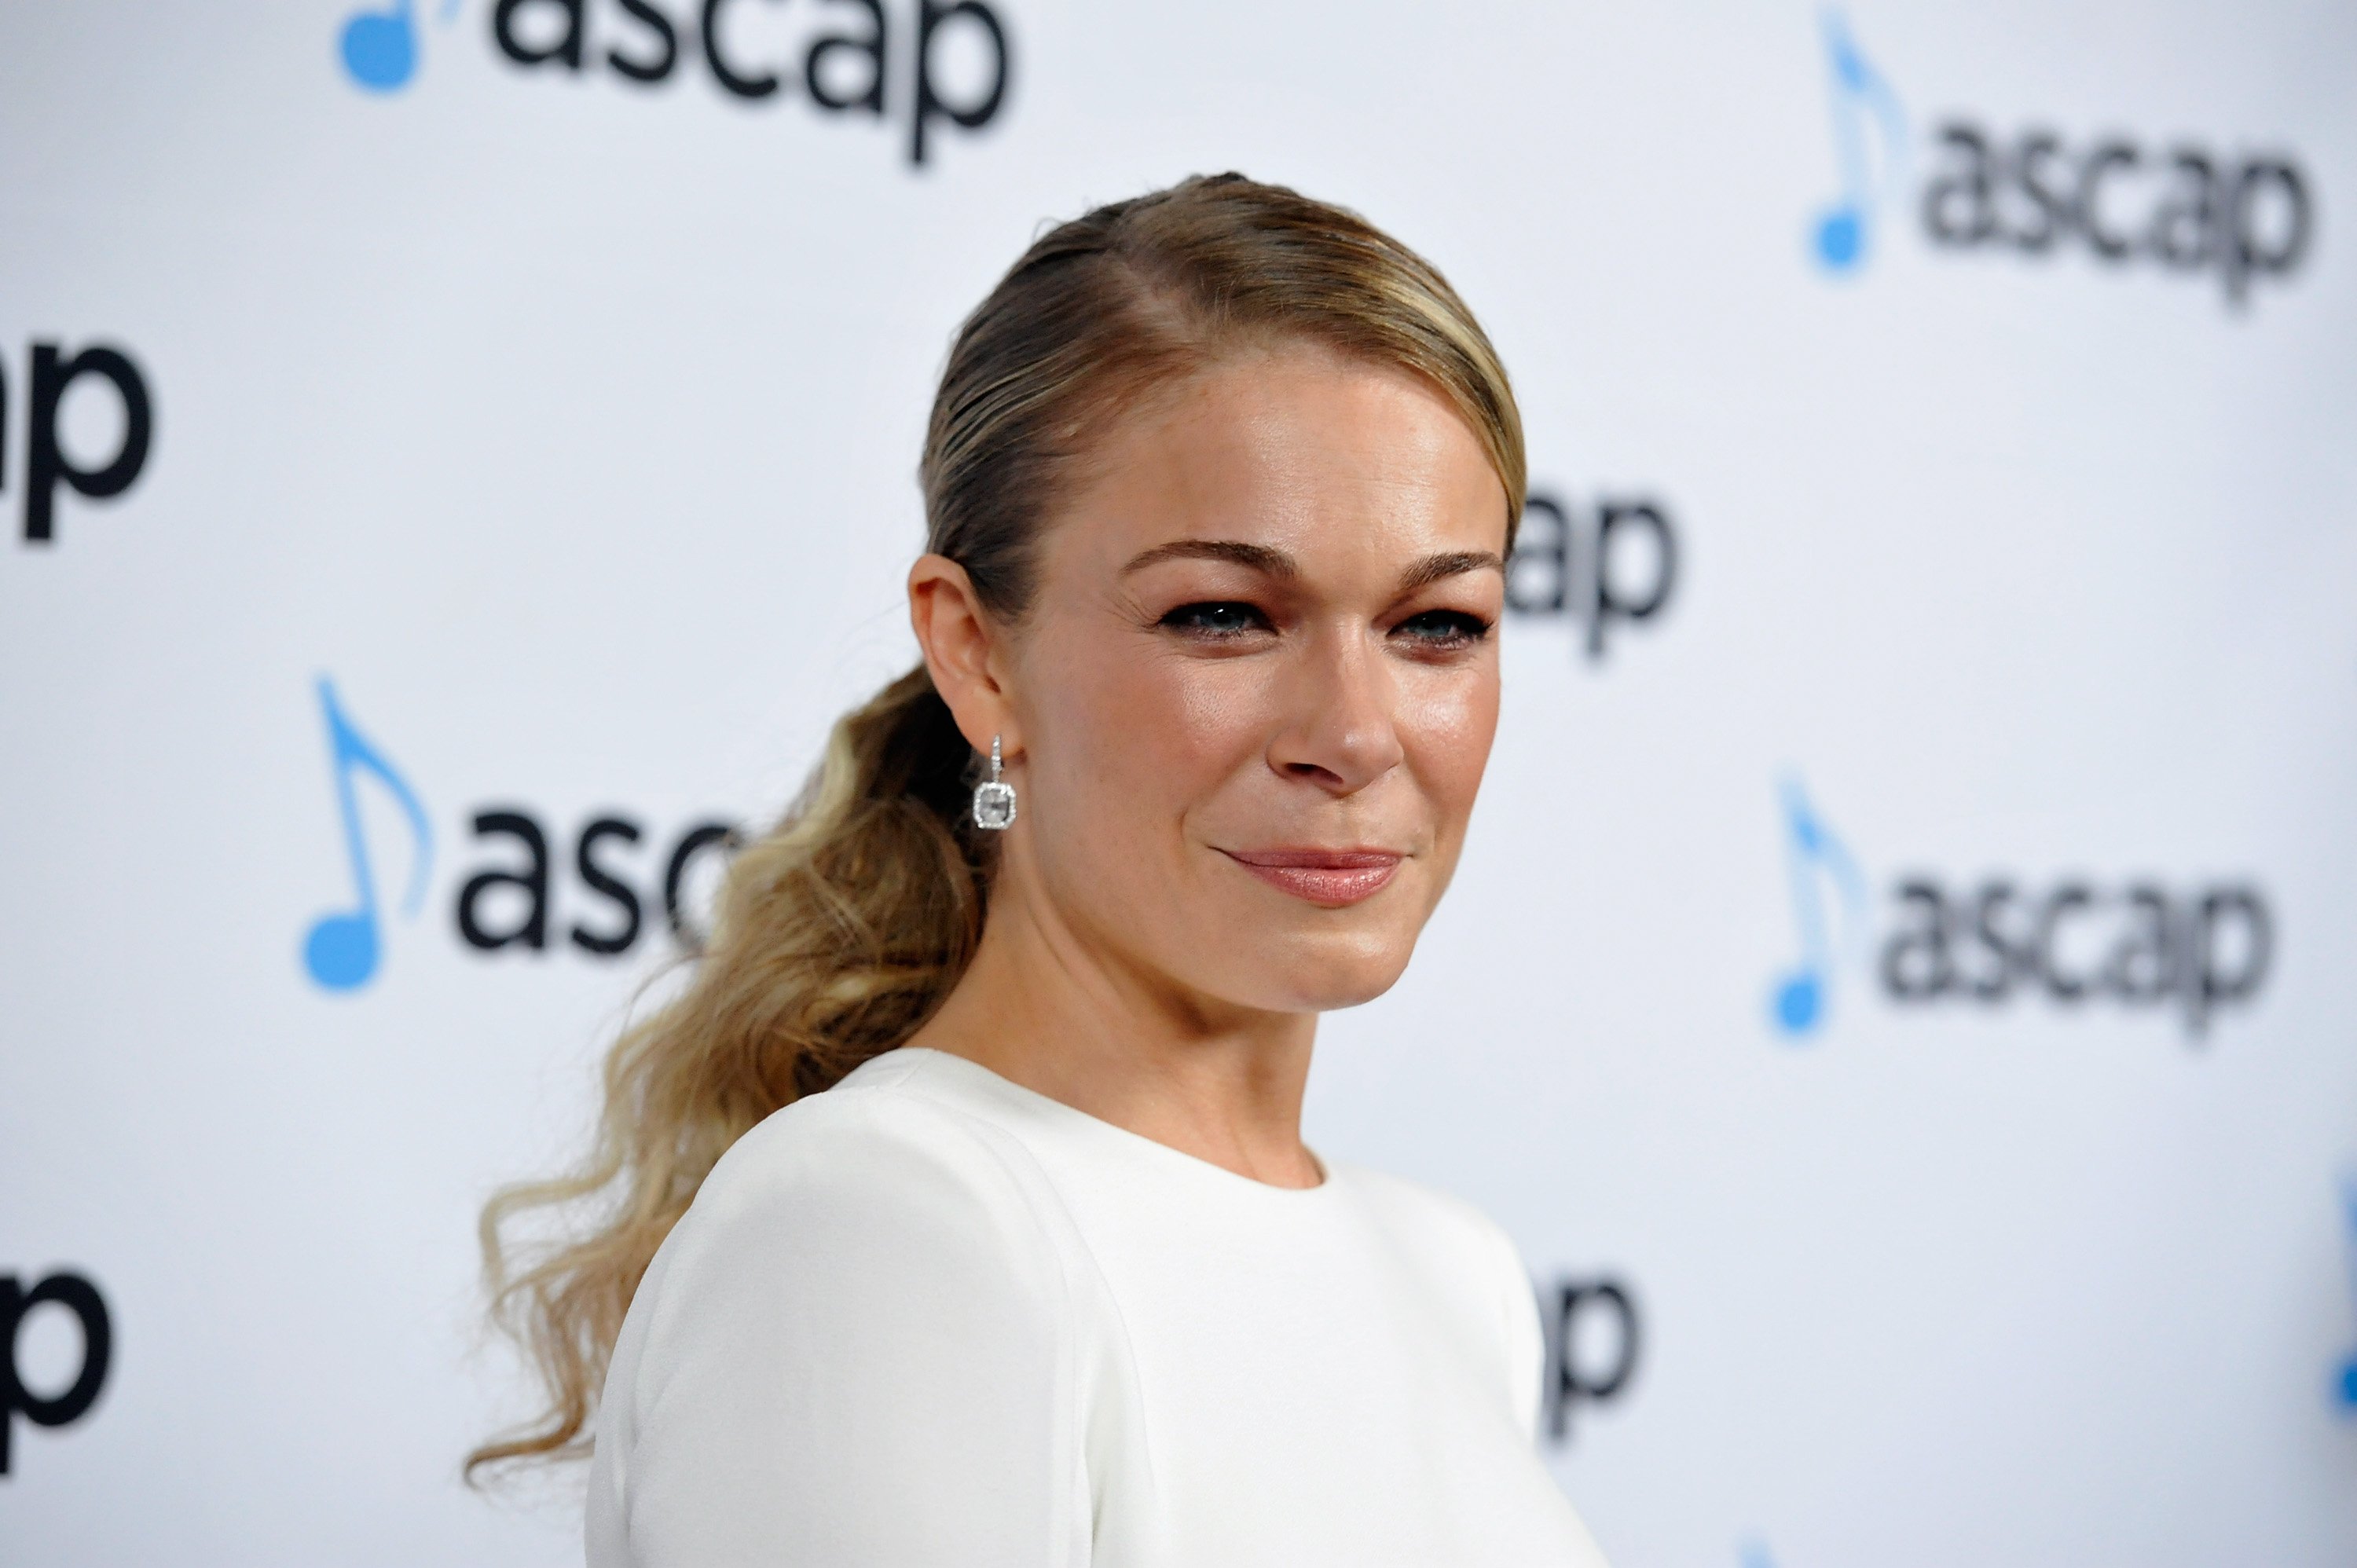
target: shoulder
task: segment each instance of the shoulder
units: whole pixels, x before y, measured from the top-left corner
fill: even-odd
[[[1008,1165],[1020,1153],[983,1120],[918,1089],[904,1071],[860,1074],[825,1091],[807,1096],[772,1113],[738,1139],[709,1173],[696,1200],[724,1207],[759,1197],[779,1187],[849,1187],[871,1192],[879,1177],[886,1192],[921,1196],[942,1187],[979,1201],[1012,1196],[1018,1188]],[[856,1171],[861,1178],[855,1184],[843,1179]]]
[[[878,1075],[807,1097],[772,1114],[739,1138],[718,1161],[668,1237],[641,1290],[656,1337],[686,1316],[712,1319],[716,1298],[733,1298],[767,1319],[761,1306],[823,1295],[855,1312],[910,1291],[939,1300],[962,1300],[1046,1326],[1065,1315],[1069,1294],[1065,1248],[1041,1178],[1018,1144],[972,1113]]]
[[[1447,1193],[1396,1176],[1352,1165],[1335,1167],[1358,1191],[1381,1225],[1398,1240],[1423,1254],[1494,1286],[1506,1283],[1518,1292],[1529,1290],[1519,1251],[1501,1226],[1473,1204]]]
[[[1341,1170],[1437,1305],[1458,1326],[1467,1348],[1478,1356],[1517,1429],[1535,1433],[1544,1353],[1535,1293],[1522,1254],[1504,1230],[1480,1208],[1463,1199],[1395,1176],[1346,1165]]]
[[[659,1251],[630,1306],[610,1365],[599,1420],[589,1525],[591,1562],[953,1562],[973,1539],[999,1541],[1028,1562],[1072,1561],[1049,1549],[1071,1532],[1082,1389],[1071,1349],[1076,1308],[1066,1254],[1015,1148],[983,1118],[871,1074],[780,1109],[745,1134],[720,1158]]]
[[[776,1112],[737,1140],[716,1165],[656,1253],[630,1304],[608,1375],[608,1400],[623,1448],[645,1442],[662,1408],[702,1408],[719,1429],[768,1432],[782,1411],[817,1412],[839,1402],[879,1411],[929,1407],[920,1387],[955,1375],[1014,1399],[1028,1382],[1053,1386],[1074,1311],[1070,1268],[1023,1176],[986,1127],[952,1108],[873,1087],[832,1089]]]
[[[883,1227],[883,1234],[930,1231],[944,1222],[1017,1253],[1049,1242],[1041,1222],[1038,1173],[1021,1145],[980,1117],[911,1086],[904,1073],[865,1074],[775,1112],[737,1140],[711,1170],[679,1228],[692,1241],[698,1231],[784,1225],[796,1234],[853,1221]]]

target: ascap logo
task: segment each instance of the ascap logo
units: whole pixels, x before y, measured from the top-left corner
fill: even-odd
[[[2221,1012],[2253,1004],[2270,972],[2276,932],[2271,905],[2255,881],[2243,877],[2177,883],[2152,874],[2121,876],[1985,875],[1958,882],[1932,872],[1905,873],[1890,881],[1883,929],[1874,930],[1867,879],[1857,859],[1815,811],[1797,780],[1787,780],[1781,793],[1786,866],[1799,956],[1771,983],[1769,1013],[1774,1029],[1795,1040],[1815,1034],[1832,1015],[1835,989],[1861,968],[1884,1001],[1910,1010],[1945,1004],[1991,1010],[2029,996],[2069,1011],[2104,1005],[2131,1012],[2173,1007],[2187,1039],[2199,1042]]]
[[[1888,220],[1911,203],[1924,239],[1938,252],[1991,253],[2034,259],[2073,251],[2105,269],[2143,267],[2182,275],[2212,274],[2229,301],[2242,305],[2258,284],[2290,277],[2307,256],[2315,227],[2313,186],[2299,162],[2281,148],[2227,148],[2188,137],[2158,144],[2122,134],[2075,135],[2051,124],[2031,123],[2007,131],[1966,113],[1943,115],[1932,129],[1920,190],[1915,185],[1917,156],[1906,114],[1891,84],[1862,52],[1838,12],[1823,18],[1839,193],[1809,224],[1810,250],[1822,269],[1837,275],[1855,273],[1867,262]]]
[[[374,92],[391,92],[404,87],[417,74],[421,44],[415,11],[416,0],[397,0],[382,10],[363,10],[348,16],[339,34],[339,54],[347,73],[356,85]],[[441,0],[437,21],[446,26],[456,19],[459,0]]]
[[[1647,494],[1614,494],[1583,506],[1544,490],[1530,493],[1506,575],[1505,605],[1509,612],[1525,619],[1561,619],[1575,630],[1574,644],[1592,662],[1604,659],[1609,639],[1621,628],[1652,621],[1669,607],[1679,578],[1679,538],[1665,502]]]
[[[323,676],[317,682],[328,744],[330,768],[354,900],[352,907],[321,915],[308,927],[303,949],[305,969],[317,984],[328,990],[354,990],[372,979],[381,966],[384,946],[383,925],[374,862],[363,826],[355,783],[363,776],[372,779],[401,809],[410,833],[409,873],[402,913],[414,919],[422,908],[433,856],[433,835],[428,816],[406,777],[345,716],[331,682]]]
[[[556,918],[563,876],[553,856],[548,814],[520,803],[505,802],[479,808],[467,816],[475,844],[490,854],[466,871],[451,904],[454,932],[466,949],[476,953],[545,953],[557,929],[561,945],[595,959],[613,959],[632,951],[651,930],[650,911],[660,911],[671,940],[692,951],[703,940],[689,912],[698,902],[693,887],[711,856],[733,851],[739,838],[731,822],[706,818],[679,827],[657,860],[631,865],[652,836],[641,817],[618,811],[593,811],[572,836],[570,862],[579,885],[563,895],[570,921]],[[417,790],[383,748],[352,722],[328,678],[317,681],[350,901],[314,918],[302,941],[302,966],[315,984],[332,992],[350,992],[369,984],[383,965],[387,941],[386,905],[359,789],[365,783],[398,809],[407,867],[398,911],[414,921],[425,907],[436,842],[432,822]]]
[[[93,500],[115,499],[130,489],[145,469],[153,436],[155,410],[146,378],[127,351],[107,344],[90,344],[72,351],[59,341],[35,341],[28,348],[22,537],[27,544],[48,545],[55,542],[59,489]],[[77,387],[100,403],[91,411],[115,423],[111,450],[77,452],[65,426],[83,423],[70,417]],[[0,369],[0,488],[5,488],[7,472],[7,377]]]
[[[736,829],[726,822],[706,821],[686,824],[660,856],[661,876],[642,896],[634,870],[623,863],[650,834],[640,821],[628,814],[598,813],[587,820],[573,837],[572,866],[579,877],[579,896],[597,901],[603,908],[584,909],[565,932],[566,943],[586,955],[608,959],[629,952],[648,930],[648,910],[661,909],[665,931],[682,947],[700,948],[703,934],[691,926],[683,901],[688,879],[706,852],[727,853],[740,842]],[[537,953],[550,946],[552,881],[550,834],[542,818],[524,806],[506,805],[478,811],[471,824],[479,843],[504,843],[522,857],[478,869],[462,884],[455,903],[456,929],[468,947],[488,953],[513,948]]]
[[[1611,1277],[1563,1278],[1540,1294],[1546,1353],[1543,1423],[1550,1441],[1560,1445],[1571,1441],[1573,1412],[1583,1405],[1603,1405],[1625,1398],[1639,1363],[1642,1340],[1637,1300],[1626,1282]]]
[[[882,0],[705,1],[692,5],[657,5],[651,0],[492,0],[486,14],[494,57],[511,70],[577,78],[600,76],[635,91],[659,90],[684,77],[702,76],[726,100],[744,106],[771,107],[800,98],[826,120],[885,124],[897,115],[909,164],[924,165],[945,130],[970,134],[993,124],[1006,106],[1015,54],[1008,26],[988,0],[918,0],[909,8]],[[348,16],[338,37],[342,68],[355,84],[376,94],[398,91],[418,76],[424,48],[418,11],[426,0],[396,0]],[[440,0],[436,30],[456,21],[459,0]]]
[[[0,1275],[0,1477],[10,1472],[12,1434],[17,1415],[35,1426],[54,1429],[77,1422],[89,1413],[104,1388],[112,1360],[113,1324],[105,1301],[95,1284],[81,1273],[59,1270],[27,1286],[14,1274]],[[27,1326],[43,1317],[44,1307],[74,1319],[80,1335],[80,1355],[73,1376],[53,1381],[53,1391],[42,1392],[27,1374],[24,1347]]]

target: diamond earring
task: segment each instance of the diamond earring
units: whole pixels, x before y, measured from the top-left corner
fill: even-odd
[[[1011,826],[1017,816],[1017,795],[1013,786],[1002,780],[1001,739],[994,735],[991,751],[989,778],[975,787],[972,805],[973,821],[978,828],[993,831],[1004,831]]]

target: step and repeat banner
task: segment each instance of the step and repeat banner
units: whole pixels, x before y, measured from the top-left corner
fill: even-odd
[[[1534,485],[1511,584],[1505,723],[1458,884],[1394,993],[1327,1023],[1311,1090],[1313,1143],[1476,1200],[1524,1248],[1551,1340],[1543,1442],[1559,1480],[1626,1568],[2327,1564],[2357,1561],[2357,12],[2313,4],[1347,5],[962,0],[297,0],[244,7],[88,1],[0,10],[0,1562],[549,1565],[578,1560],[576,1478],[484,1498],[458,1482],[466,1447],[527,1409],[516,1366],[481,1330],[473,1219],[487,1193],[579,1147],[603,1045],[698,935],[737,831],[773,818],[840,713],[911,661],[899,581],[922,536],[913,470],[932,381],[956,323],[1045,221],[1195,172],[1236,168],[1358,208],[1436,259],[1486,319],[1524,399]]]

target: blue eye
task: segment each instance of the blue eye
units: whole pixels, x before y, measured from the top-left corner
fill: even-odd
[[[1465,612],[1437,610],[1424,613],[1399,623],[1394,631],[1427,647],[1448,650],[1469,647],[1483,640],[1491,630],[1490,623]]]
[[[1162,617],[1160,624],[1173,629],[1214,637],[1232,637],[1271,628],[1267,617],[1252,605],[1233,601],[1198,602],[1178,607]]]

